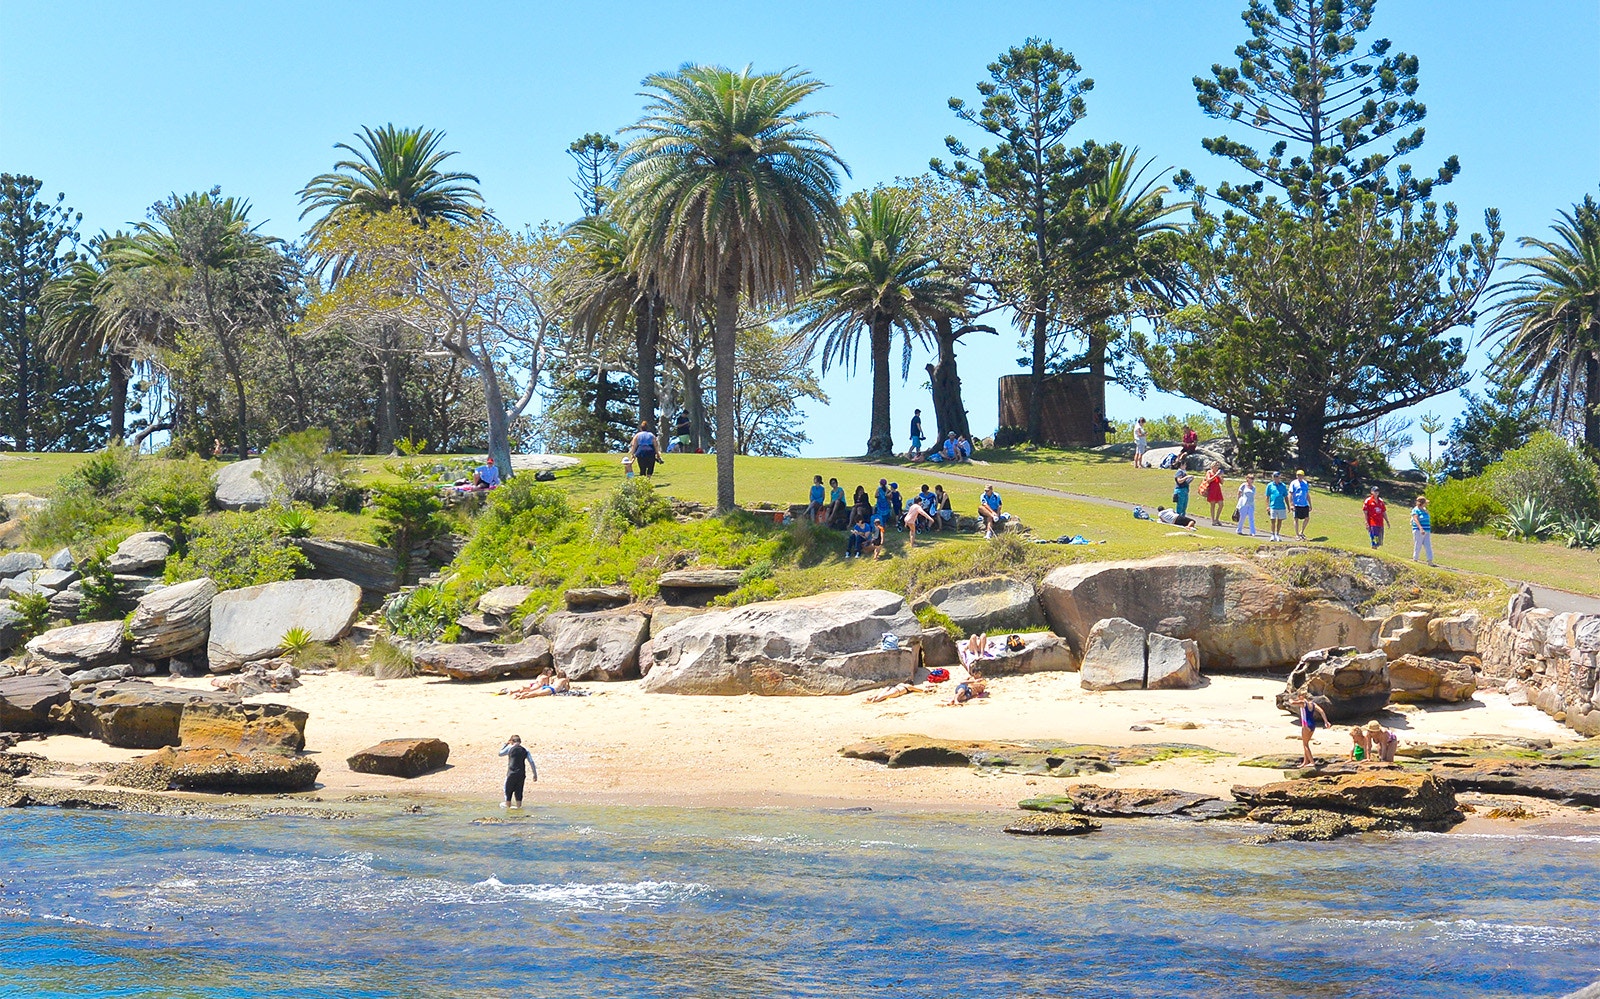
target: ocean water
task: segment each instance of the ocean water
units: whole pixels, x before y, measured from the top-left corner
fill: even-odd
[[[346,820],[279,818],[222,821],[33,809],[0,813],[0,997],[355,997],[953,996],[970,997],[1404,997],[1557,996],[1600,976],[1600,837],[1392,835],[1317,844],[1249,845],[1250,827],[1169,822],[1110,823],[1091,837],[1055,839],[1005,837],[997,817],[814,811],[544,807],[503,823],[474,824],[492,810],[450,805]]]

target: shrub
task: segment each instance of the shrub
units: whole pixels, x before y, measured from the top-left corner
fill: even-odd
[[[1560,523],[1551,508],[1539,497],[1529,496],[1508,505],[1507,512],[1499,521],[1500,533],[1509,540],[1540,541],[1555,531]]]
[[[1568,548],[1594,549],[1600,546],[1600,521],[1579,517],[1565,520],[1560,527],[1560,532]]]
[[[1480,476],[1468,479],[1450,479],[1426,489],[1432,528],[1437,532],[1466,532],[1485,527],[1497,521],[1506,511],[1505,505],[1493,494],[1486,479]]]
[[[391,633],[401,637],[422,640],[435,640],[443,638],[455,625],[456,620],[467,610],[468,602],[438,584],[420,586],[397,594],[385,604],[383,611],[385,621]]]
[[[629,479],[595,504],[592,514],[596,534],[620,535],[630,528],[642,528],[671,517],[671,505],[655,494],[653,486],[642,478]]]
[[[179,552],[185,552],[189,535],[189,522],[207,511],[213,498],[215,490],[210,465],[198,458],[192,456],[186,459],[150,461],[141,463],[129,490],[129,505],[132,512],[149,528],[163,531],[173,538]]]
[[[131,531],[135,525],[123,499],[128,485],[136,476],[140,461],[132,449],[115,445],[89,456],[75,470],[60,478],[55,485],[50,504],[27,520],[27,531],[30,542],[38,547],[83,544],[98,536],[115,533],[119,520],[126,521],[124,528]]]
[[[20,623],[23,641],[29,640],[47,630],[50,618],[49,597],[42,593],[13,594],[9,599],[14,610],[22,616]]]
[[[306,502],[319,509],[346,486],[349,472],[349,460],[343,452],[329,449],[329,431],[317,428],[285,435],[267,447],[262,456],[262,477],[276,498],[286,506],[296,502]]]
[[[403,583],[409,569],[410,553],[414,545],[444,532],[447,527],[440,515],[442,503],[433,486],[419,481],[404,481],[399,483],[379,486],[374,489],[374,515],[378,523],[372,532],[378,543],[391,547],[396,556],[397,583]]]
[[[302,627],[291,627],[282,636],[280,644],[286,652],[293,654],[311,646],[313,642],[309,631]]]
[[[108,562],[115,549],[115,545],[109,542],[99,545],[80,567],[81,579],[80,587],[83,595],[77,614],[78,621],[83,622],[109,619],[115,616],[117,606],[120,600],[122,588]]]
[[[373,642],[369,658],[370,673],[377,679],[396,679],[416,676],[418,672],[414,661],[410,655],[381,636]]]
[[[1146,431],[1149,441],[1181,441],[1183,426],[1191,426],[1202,440],[1229,437],[1227,428],[1223,420],[1207,414],[1197,412],[1189,414],[1166,414],[1154,417],[1146,416]],[[1135,420],[1126,420],[1116,422],[1116,429],[1106,437],[1109,443],[1132,443]]]
[[[993,438],[994,448],[1010,448],[1026,443],[1028,438],[1026,427],[1010,426],[999,426],[996,431]]]
[[[1577,448],[1553,433],[1540,430],[1524,446],[1508,453],[1485,472],[1492,491],[1508,509],[1515,503],[1527,497],[1538,497],[1546,503],[1554,515],[1561,517],[1600,517],[1600,468]]]
[[[1255,469],[1282,469],[1290,467],[1293,461],[1292,441],[1288,433],[1280,428],[1257,423],[1251,426],[1241,428],[1238,435],[1239,461],[1244,467]]]
[[[168,561],[165,577],[168,584],[208,576],[223,590],[293,579],[298,573],[312,567],[305,555],[282,536],[274,520],[260,513],[219,515],[196,526],[186,555]]]

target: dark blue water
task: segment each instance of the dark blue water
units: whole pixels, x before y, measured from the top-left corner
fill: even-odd
[[[417,815],[380,815],[345,821],[282,818],[216,821],[28,809],[0,813],[0,996],[310,997],[997,996],[1453,997],[1558,995],[1600,976],[1600,844],[1595,838],[1394,836],[1309,844],[1247,845],[1248,827],[1152,823],[1113,824],[1091,837],[1057,840],[1007,838],[994,817],[624,808],[545,808],[505,824],[473,825],[479,810],[439,808]]]

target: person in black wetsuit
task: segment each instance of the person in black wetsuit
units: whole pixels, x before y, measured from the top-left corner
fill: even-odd
[[[506,808],[513,807],[511,802],[515,799],[515,807],[522,807],[524,783],[527,776],[527,770],[532,770],[532,779],[537,782],[537,769],[527,749],[523,746],[519,735],[512,735],[499,751],[499,756],[508,757],[507,777],[505,784],[505,799],[501,807]]]

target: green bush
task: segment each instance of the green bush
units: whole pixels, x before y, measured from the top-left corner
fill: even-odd
[[[1553,433],[1541,431],[1533,435],[1526,445],[1511,452],[1489,467],[1485,474],[1496,497],[1507,507],[1528,497],[1537,497],[1546,503],[1557,517],[1600,517],[1600,468],[1577,448]]]
[[[377,486],[374,491],[374,515],[377,521],[372,533],[379,544],[389,546],[396,555],[397,583],[403,583],[408,572],[412,546],[445,532],[448,526],[441,516],[442,503],[434,487],[422,481],[408,480],[397,483]]]
[[[1559,521],[1550,507],[1540,497],[1529,496],[1508,505],[1506,514],[1501,517],[1498,524],[1500,532],[1507,540],[1539,541],[1555,532],[1559,526]]]
[[[190,520],[208,511],[215,492],[210,465],[198,458],[192,456],[182,460],[161,460],[140,463],[128,489],[127,505],[147,528],[162,531],[172,537],[180,554],[187,549]]]
[[[262,455],[262,477],[277,500],[287,507],[295,502],[306,502],[319,509],[348,489],[349,459],[343,452],[329,449],[330,433],[325,429],[317,428],[285,435],[266,448]]]
[[[671,506],[667,501],[655,495],[653,486],[643,478],[627,479],[623,484],[596,503],[591,513],[596,534],[617,535],[625,533],[629,528],[642,528],[671,517]]]
[[[1229,435],[1224,421],[1216,417],[1197,412],[1189,414],[1166,414],[1154,417],[1146,416],[1146,430],[1148,441],[1181,441],[1184,426],[1191,426],[1202,440],[1224,438]],[[1115,423],[1116,429],[1107,436],[1108,443],[1132,443],[1135,420],[1120,420]]]
[[[22,619],[20,623],[23,641],[29,640],[47,630],[50,618],[49,597],[42,593],[13,594],[9,599],[14,610],[20,614]]]
[[[1292,440],[1287,432],[1279,428],[1258,423],[1248,428],[1241,428],[1238,437],[1240,463],[1246,468],[1260,470],[1289,468],[1293,462]]]
[[[30,544],[40,548],[66,545],[89,545],[96,539],[137,529],[138,524],[124,500],[129,483],[135,478],[141,461],[132,449],[115,445],[89,456],[78,467],[56,481],[50,504],[27,520],[27,531]]]
[[[288,538],[300,538],[309,537],[313,532],[315,524],[314,518],[304,509],[291,508],[278,513],[276,518],[280,529]]]
[[[108,562],[115,549],[115,544],[108,542],[97,546],[80,568],[82,597],[77,614],[77,620],[81,622],[105,620],[115,617],[122,593],[122,588]]]
[[[220,514],[195,525],[186,555],[168,560],[165,577],[168,584],[209,576],[223,590],[293,579],[300,572],[311,568],[310,562],[301,551],[284,538],[275,520],[261,513]]]
[[[1485,477],[1479,476],[1468,479],[1449,479],[1426,490],[1432,527],[1435,532],[1468,532],[1488,526],[1506,513],[1506,507],[1492,492]]]

